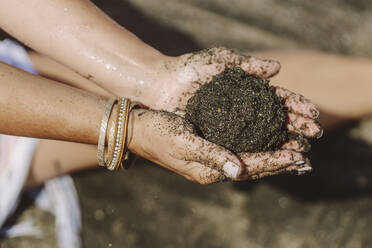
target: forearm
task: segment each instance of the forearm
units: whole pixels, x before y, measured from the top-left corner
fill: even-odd
[[[69,68],[45,56],[35,52],[28,52],[28,55],[31,60],[32,64],[38,73],[40,75],[46,78],[60,82],[92,93],[103,96],[107,97],[111,97],[113,95],[95,83],[87,79],[76,73]]]
[[[135,96],[137,83],[136,75],[143,77],[143,69],[151,71],[151,64],[155,63],[162,55],[157,51],[144,43],[134,35],[117,24],[87,0],[58,0],[54,1],[44,0],[37,0],[33,1],[25,0],[11,1],[1,0],[0,17],[0,24],[2,28],[37,51],[50,57],[61,63],[66,65],[85,77],[96,82],[104,88],[115,92],[115,85],[119,85],[126,84],[128,97]]]
[[[78,89],[68,86],[24,72],[0,62],[0,133],[21,136],[62,140],[93,144],[97,144],[99,132],[99,128],[105,104],[105,99]]]

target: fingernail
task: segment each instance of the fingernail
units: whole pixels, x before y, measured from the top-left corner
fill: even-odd
[[[238,165],[232,162],[226,162],[223,167],[223,170],[226,176],[233,179],[237,178],[240,173],[241,169],[242,168]]]
[[[312,167],[308,166],[304,166],[306,167],[299,168],[297,169],[297,173],[298,175],[302,175],[311,171],[312,171]]]
[[[303,148],[303,152],[309,152],[311,149],[311,144],[306,140],[308,139],[304,139],[303,142],[302,146]]]
[[[315,109],[313,111],[313,118],[316,119],[318,118],[320,114],[319,110]]]
[[[314,136],[318,139],[321,138],[323,135],[323,129],[319,129],[321,130]]]
[[[293,164],[297,165],[301,165],[305,163],[305,161],[301,160],[299,161],[297,161]]]

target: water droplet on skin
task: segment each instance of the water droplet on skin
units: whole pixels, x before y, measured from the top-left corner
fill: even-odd
[[[94,60],[98,63],[102,63],[105,62],[101,59],[94,56],[92,56]]]
[[[68,10],[68,8],[64,8],[64,11],[67,12]]]
[[[111,69],[111,65],[110,64],[106,64],[106,69],[109,69],[107,70]]]
[[[143,82],[145,81],[141,80],[138,82],[142,85],[145,83]]]
[[[127,80],[130,81],[136,81],[136,78],[131,76],[127,76]]]
[[[114,71],[118,70],[117,69],[117,67],[113,66],[112,69]]]

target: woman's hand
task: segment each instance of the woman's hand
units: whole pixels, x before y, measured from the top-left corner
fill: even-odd
[[[308,162],[301,153],[289,150],[282,150],[274,152],[256,153],[242,153],[237,156],[222,147],[207,141],[196,135],[193,130],[192,126],[181,117],[175,114],[162,111],[146,110],[141,109],[132,111],[129,133],[129,149],[135,153],[181,175],[190,180],[202,184],[211,184],[228,178],[234,180],[244,180],[260,178],[264,176],[277,174],[287,172],[301,173],[312,170]]]
[[[280,70],[280,66],[279,62],[271,60],[264,60],[250,56],[240,55],[230,50],[223,48],[213,48],[173,58],[167,58],[159,67],[156,81],[152,90],[156,97],[156,101],[150,104],[150,108],[174,112],[183,116],[187,102],[203,84],[207,83],[217,74],[223,71],[225,68],[237,66],[242,68],[246,73],[256,75],[262,78],[269,78],[277,74]],[[282,88],[276,87],[276,94],[284,99],[284,104],[288,111],[288,118],[287,127],[289,131],[300,134],[308,138],[319,137],[323,134],[319,123],[315,120],[319,117],[319,112],[314,105],[307,99],[300,95],[291,92]],[[298,141],[293,140],[286,144],[284,148],[302,151],[306,150],[308,146],[306,140]]]
[[[193,96],[199,87],[207,83],[216,75],[222,72],[225,68],[237,66],[240,67],[249,74],[253,74],[263,78],[270,78],[279,72],[280,68],[279,62],[268,60],[264,60],[250,56],[240,55],[231,50],[221,47],[217,48],[213,48],[187,54],[177,57],[166,57],[157,70],[159,71],[156,84],[156,91],[152,93],[158,94],[156,101],[149,107],[165,110],[171,112],[179,111],[180,112],[184,111],[188,100]]]

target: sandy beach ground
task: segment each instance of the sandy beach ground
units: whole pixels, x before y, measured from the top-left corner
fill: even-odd
[[[83,230],[82,234],[84,247],[94,248],[111,247],[159,247],[163,248],[218,247],[283,248],[332,247],[353,248],[372,247],[372,117],[325,132],[322,139],[314,142],[310,156],[314,169],[313,173],[302,177],[287,175],[271,177],[258,181],[238,183],[226,183],[200,187],[152,163],[141,159],[126,173],[110,173],[100,169],[73,175],[79,193],[83,216]],[[345,54],[372,57],[372,5],[367,1],[328,0],[324,1],[234,0],[230,1],[214,0],[196,1],[134,0],[124,1],[93,1],[121,24],[147,42],[169,55],[175,55],[207,47],[220,45],[245,51],[272,49],[308,48]],[[52,216],[37,209],[25,198],[16,220],[20,221],[32,217],[37,220],[37,224],[44,232],[44,238],[0,239],[0,248],[31,248],[56,247]]]

